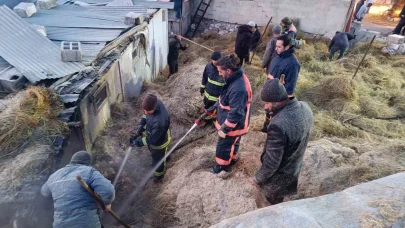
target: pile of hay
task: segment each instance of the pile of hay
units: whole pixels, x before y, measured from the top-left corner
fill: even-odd
[[[0,113],[0,155],[4,155],[19,149],[21,146],[26,144],[30,138],[34,138],[38,140],[46,140],[49,136],[62,134],[67,128],[66,124],[59,120],[58,119],[58,115],[63,109],[63,104],[55,93],[48,89],[39,87],[31,87],[6,100],[6,106]]]

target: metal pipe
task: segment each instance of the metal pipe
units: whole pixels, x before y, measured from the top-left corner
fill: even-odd
[[[267,30],[267,29],[273,18],[274,17],[271,17],[267,24],[263,33],[260,39],[258,44],[254,50],[252,56],[251,61],[250,59],[249,63],[250,65],[252,61],[255,54],[257,48],[261,43],[264,36]]]
[[[376,37],[376,35],[374,35],[370,43],[369,44],[367,49],[363,57],[356,70],[354,74],[352,79],[355,79],[356,76],[360,67],[369,51],[369,50],[371,47]]]

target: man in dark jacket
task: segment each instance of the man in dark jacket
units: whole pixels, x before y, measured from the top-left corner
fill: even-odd
[[[207,114],[208,110],[208,109],[212,107],[218,101],[218,97],[220,96],[225,83],[221,76],[220,76],[217,68],[216,63],[221,57],[221,53],[217,51],[214,51],[211,57],[211,62],[207,64],[204,70],[200,90],[201,96],[204,96],[203,103],[204,101],[204,109]],[[206,120],[212,120],[212,115],[207,115]]]
[[[401,30],[402,32],[404,25],[405,27],[405,4],[402,10],[399,15],[400,16],[400,20],[398,24],[395,28],[393,32],[393,34],[401,34]],[[403,35],[403,32],[402,33]]]
[[[171,140],[170,123],[170,117],[165,107],[161,101],[157,99],[156,95],[152,94],[147,94],[144,98],[142,103],[142,107],[145,113],[142,117],[140,121],[139,126],[136,131],[134,136],[131,136],[130,143],[138,147],[148,146],[152,156],[152,163],[153,167],[161,161],[167,153],[168,146]],[[155,181],[157,182],[164,178],[165,170],[166,160],[158,168],[154,173]]]
[[[239,65],[242,66],[243,62],[248,63],[249,61],[249,49],[251,45],[252,41],[252,34],[254,30],[254,26],[252,23],[249,25],[242,25],[238,27],[237,35],[235,43],[235,52],[239,58],[240,60]]]
[[[349,47],[350,45],[349,40],[355,39],[355,35],[345,32],[341,32],[337,31],[335,35],[331,41],[329,45],[330,56],[329,57],[331,62],[332,60],[334,55],[338,50],[340,53],[337,59],[341,59],[343,56],[345,52]]]
[[[262,90],[261,97],[265,104],[265,110],[270,116],[270,120],[266,130],[267,136],[263,152],[261,156],[262,165],[253,178],[252,184],[261,187],[268,202],[273,205],[282,202],[285,196],[291,195],[297,193],[298,178],[302,166],[304,154],[309,140],[310,134],[314,121],[312,112],[307,103],[299,101],[295,98],[289,99],[285,89],[278,79],[267,80]]]
[[[168,62],[170,73],[169,77],[173,74],[174,74],[178,72],[178,64],[179,50],[186,50],[188,46],[187,44],[183,45],[181,42],[181,38],[183,38],[179,35],[174,35],[174,37],[170,39],[169,44]]]
[[[101,173],[91,166],[91,155],[85,151],[79,151],[72,156],[70,164],[69,164],[53,173],[42,187],[41,190],[41,194],[46,197],[52,197],[54,201],[54,216],[53,227],[62,228],[80,228],[84,227],[93,228],[101,228],[101,225],[98,212],[98,206],[94,198],[81,186],[76,177],[79,176],[100,196],[106,206],[106,210],[111,210],[111,204],[115,197],[114,187],[109,180],[104,177]]]
[[[218,131],[218,141],[216,149],[216,164],[213,168],[213,173],[219,173],[223,171],[229,172],[230,166],[236,163],[239,158],[238,153],[241,137],[248,132],[250,120],[250,109],[252,97],[252,92],[250,83],[247,77],[239,67],[238,59],[233,53],[232,55],[223,57],[217,61],[217,67],[220,75],[226,82],[218,101],[215,105],[210,108],[209,112],[212,113],[216,107],[217,119],[215,125]]]
[[[261,34],[256,23],[252,21],[247,24],[251,24],[253,25],[254,23],[255,27],[253,34],[252,32],[251,41],[250,52],[253,52],[257,47],[259,43],[261,36]]]
[[[270,68],[272,60],[278,55],[276,51],[275,50],[276,45],[277,37],[279,37],[281,33],[281,26],[277,25],[274,25],[272,29],[272,33],[273,37],[272,38],[267,44],[265,52],[262,59],[262,68],[266,68],[266,73],[269,74],[270,72]]]
[[[298,78],[299,73],[300,69],[300,65],[295,55],[294,56],[295,49],[293,45],[291,45],[291,38],[287,35],[282,35],[277,38],[276,45],[276,51],[278,55],[274,58],[270,68],[270,72],[268,75],[268,79],[278,78],[284,84],[287,91],[289,97],[293,97],[294,92]]]
[[[292,21],[289,17],[286,17],[281,20],[281,24],[279,24],[283,27],[284,33],[282,33],[288,35],[291,39],[293,42],[296,38],[297,34],[297,30]]]

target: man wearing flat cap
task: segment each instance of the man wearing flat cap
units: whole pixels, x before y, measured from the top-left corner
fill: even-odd
[[[91,155],[85,151],[79,151],[73,155],[69,164],[53,173],[41,189],[41,194],[46,197],[52,197],[54,201],[54,216],[53,227],[62,228],[81,228],[85,227],[92,228],[101,228],[97,204],[94,198],[84,189],[76,178],[79,175],[88,185],[92,189],[100,196],[106,206],[106,210],[111,210],[111,204],[115,197],[114,187],[109,180],[104,177],[101,173],[91,166]]]
[[[284,200],[284,197],[297,193],[298,178],[303,161],[303,156],[309,140],[310,134],[314,121],[312,111],[306,102],[299,101],[295,98],[289,98],[285,88],[278,79],[269,79],[265,84],[261,93],[261,98],[265,103],[265,108],[268,118],[264,125],[264,131],[267,135],[263,152],[261,156],[262,165],[253,178],[251,182],[254,186],[260,186],[268,202],[272,205],[280,203]]]

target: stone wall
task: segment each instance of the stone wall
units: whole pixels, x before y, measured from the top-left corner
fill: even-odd
[[[305,32],[316,34],[323,34],[332,31],[342,30],[345,26],[345,21],[348,10],[350,6],[350,0],[287,0],[283,1],[277,0],[213,0],[205,16],[205,18],[232,23],[245,24],[250,21],[254,21],[260,26],[266,25],[272,15],[274,23],[278,23],[284,16],[299,18],[301,22],[301,29]],[[191,0],[191,13],[195,14],[200,0]]]

